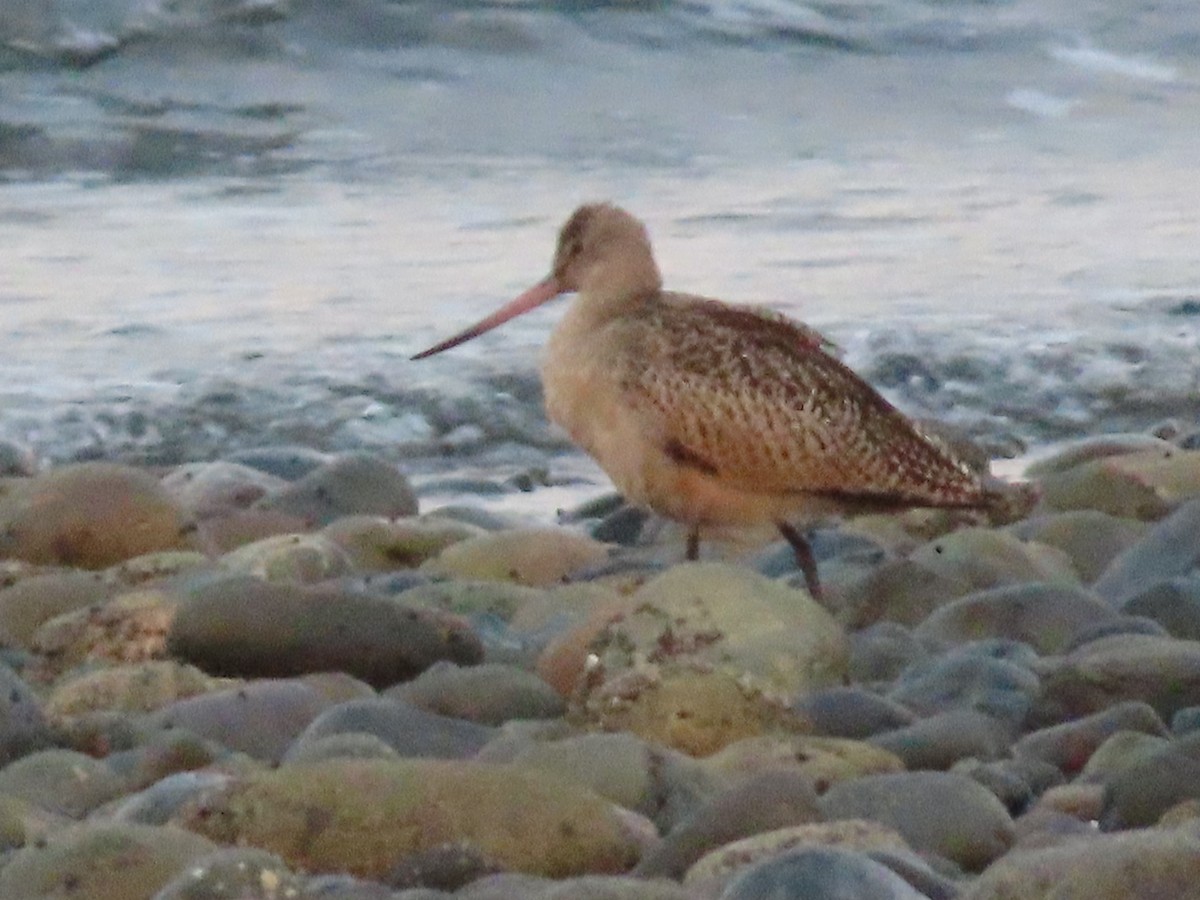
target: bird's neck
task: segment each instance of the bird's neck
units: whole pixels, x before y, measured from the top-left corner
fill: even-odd
[[[571,309],[578,320],[596,326],[636,310],[661,293],[662,278],[651,255],[634,254],[605,265],[598,265],[589,270],[579,284],[578,296]]]

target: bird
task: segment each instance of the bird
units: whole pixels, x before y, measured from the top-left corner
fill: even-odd
[[[665,290],[646,227],[630,213],[611,203],[588,203],[577,208],[561,228],[550,274],[486,318],[412,357],[416,361],[449,350],[565,293],[577,294],[549,336],[540,365],[546,415],[599,464],[627,501],[687,526],[686,559],[698,559],[702,528],[772,524],[789,544],[810,596],[821,599],[823,592],[811,546],[799,526],[831,516],[922,507],[980,509],[994,504],[994,489],[944,441],[922,429],[833,354],[822,334],[773,310]]]

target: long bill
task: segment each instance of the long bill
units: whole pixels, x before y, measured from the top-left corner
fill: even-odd
[[[563,292],[557,280],[552,275],[527,290],[495,312],[457,334],[411,357],[412,360],[420,360],[453,348],[501,325],[508,321],[553,299]]]

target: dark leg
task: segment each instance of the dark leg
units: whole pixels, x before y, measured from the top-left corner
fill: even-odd
[[[692,526],[688,533],[686,549],[686,559],[689,561],[696,561],[699,557],[699,526]]]
[[[811,596],[818,600],[822,599],[823,593],[818,576],[816,562],[807,539],[796,529],[788,523],[781,521],[776,523],[779,530],[782,535],[792,547],[797,565],[804,575],[806,586]]]

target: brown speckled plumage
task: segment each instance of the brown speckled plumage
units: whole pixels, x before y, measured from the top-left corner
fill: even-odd
[[[812,592],[820,591],[808,543],[788,522],[831,513],[916,506],[975,507],[991,501],[979,478],[940,442],[929,437],[826,349],[829,343],[818,333],[777,313],[664,291],[644,226],[623,210],[605,203],[581,206],[561,229],[551,275],[494,315],[418,356],[427,356],[463,342],[566,291],[580,294],[549,338],[542,369],[548,415],[597,460],[628,499],[690,526],[689,555],[695,552],[701,525],[775,523],[793,546]]]

